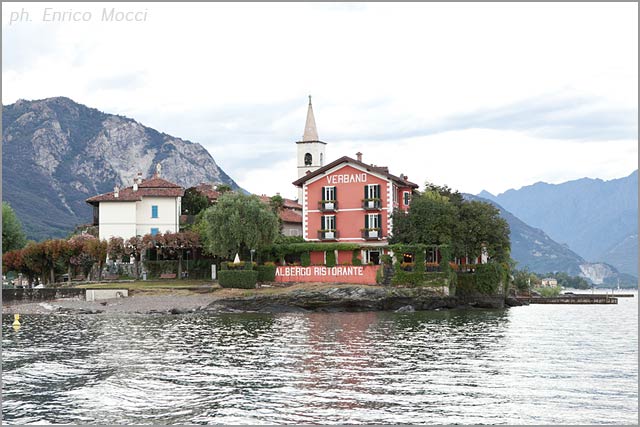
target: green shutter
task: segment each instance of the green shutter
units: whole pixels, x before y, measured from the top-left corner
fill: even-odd
[[[322,187],[321,190],[321,196],[320,200],[325,200],[325,194],[324,187]]]
[[[321,229],[323,230],[327,229],[325,227],[325,217],[323,216],[321,216]]]
[[[381,188],[380,184],[377,184],[375,190],[376,198],[381,198]]]
[[[337,186],[335,186],[333,192],[334,190],[334,199],[337,203]]]
[[[367,214],[365,214],[365,229],[368,229],[369,227],[369,215]]]
[[[378,227],[379,227],[381,231],[382,229],[382,214],[378,214],[377,217],[378,215]]]
[[[367,199],[368,197],[368,187],[366,184],[364,187],[364,198]]]

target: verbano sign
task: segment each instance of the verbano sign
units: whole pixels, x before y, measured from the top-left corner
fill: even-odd
[[[319,266],[310,266],[306,267],[298,266],[279,266],[276,270],[276,282],[316,282],[339,283],[370,284],[376,284],[376,272],[380,266],[337,266],[333,267]]]
[[[326,177],[327,183],[331,184],[346,183],[362,183],[367,182],[367,173],[361,173],[359,174],[339,174],[331,175]]]

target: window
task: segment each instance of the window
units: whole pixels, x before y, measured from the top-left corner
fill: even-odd
[[[306,153],[304,156],[304,160],[305,166],[309,166],[312,165],[312,156],[310,153]]]
[[[380,263],[380,251],[377,249],[373,250],[366,250],[365,253],[365,263],[369,263],[370,262],[374,264],[375,265],[379,265]]]
[[[380,228],[380,220],[381,215],[379,214],[367,214],[367,220],[368,226],[367,228],[371,229]]]
[[[404,193],[403,191],[403,202],[405,206],[408,206],[410,203],[410,192],[405,191]]]
[[[151,234],[152,236],[156,236],[159,232],[159,229],[157,228],[151,228]]]
[[[378,184],[371,184],[365,186],[365,198],[368,199],[379,199],[380,197],[380,185]]]
[[[323,215],[321,219],[321,226],[322,230],[335,230],[335,215]]]
[[[394,185],[393,188],[393,201],[394,205],[398,203],[398,190],[397,186]]]
[[[323,187],[323,189],[322,200],[329,201],[335,201],[336,199],[336,190],[335,186],[330,186],[332,187]]]
[[[323,153],[320,153],[320,166],[323,166]]]
[[[154,218],[158,218],[158,206],[156,205],[152,205],[151,208],[151,217]]]

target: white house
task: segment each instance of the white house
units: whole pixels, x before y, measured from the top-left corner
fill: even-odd
[[[184,194],[184,188],[159,177],[158,172],[151,179],[142,179],[140,172],[135,179],[133,186],[121,189],[116,186],[113,192],[97,195],[86,200],[94,209],[93,224],[99,226],[99,239],[107,239],[114,237],[120,237],[126,240],[136,235],[155,234],[167,232],[178,232],[181,209],[181,199]]]

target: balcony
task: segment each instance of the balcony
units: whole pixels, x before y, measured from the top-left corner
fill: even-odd
[[[338,238],[338,234],[339,234],[337,230],[319,230],[318,233],[318,239],[322,241],[328,241],[337,240]]]
[[[362,229],[362,235],[363,239],[368,240],[380,240],[382,236],[381,235],[381,229],[379,228],[372,228],[368,229]]]
[[[333,212],[337,211],[338,207],[337,201],[335,200],[323,200],[319,202],[318,203],[318,209],[322,212]]]
[[[381,200],[379,199],[363,199],[362,202],[362,207],[366,210],[381,210]]]

